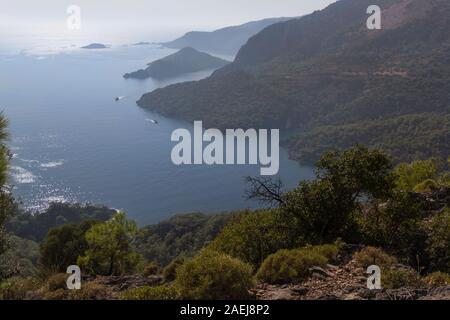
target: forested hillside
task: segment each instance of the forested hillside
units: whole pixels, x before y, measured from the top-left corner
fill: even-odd
[[[450,80],[450,2],[443,0],[424,1],[420,0],[341,0],[323,10],[302,18],[272,25],[251,38],[239,52],[235,62],[215,72],[211,77],[201,81],[173,85],[145,95],[138,101],[139,105],[169,116],[193,120],[203,120],[206,126],[224,128],[240,127],[279,128],[291,137],[286,144],[295,158],[311,162],[330,146],[341,148],[361,142],[371,147],[382,147],[400,160],[410,160],[420,157],[445,156],[449,146]],[[382,7],[382,30],[368,30],[366,26],[367,6],[377,4]]]

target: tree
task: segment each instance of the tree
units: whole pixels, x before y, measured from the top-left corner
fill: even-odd
[[[333,241],[339,237],[347,238],[347,236],[351,236],[356,226],[355,216],[361,212],[361,200],[368,201],[372,199],[387,199],[392,192],[394,184],[391,163],[388,157],[378,150],[369,150],[361,145],[345,151],[331,151],[323,155],[317,164],[317,179],[313,181],[302,181],[299,186],[285,195],[285,214],[288,219],[293,220],[296,226],[297,237],[305,243],[315,244]]]
[[[435,270],[450,273],[450,209],[448,208],[441,213],[440,213],[434,217],[431,223],[430,229],[430,236],[428,240],[428,245],[427,250],[429,254],[431,262],[431,267]]]
[[[78,225],[76,224],[69,224],[51,229],[40,245],[40,257],[39,261],[44,270],[50,273],[66,272],[68,266],[76,264],[78,257],[83,255],[88,246],[86,238],[86,233],[96,224],[101,222],[93,220],[87,220]]]
[[[132,249],[132,244],[138,233],[138,229],[136,223],[126,219],[124,212],[119,212],[114,215],[112,219],[103,223],[95,224],[92,228],[88,230],[85,237],[89,248],[85,251],[85,255],[78,258],[78,265],[87,272],[92,274],[109,275],[119,275],[131,272],[135,269],[141,259],[140,255]]]
[[[246,177],[245,180],[248,186],[246,192],[246,198],[249,200],[256,200],[271,207],[275,207],[284,204],[283,193],[283,185],[281,179],[275,180],[275,181],[269,178],[261,177]]]
[[[281,219],[279,210],[272,209],[270,210],[260,210],[255,212],[247,211],[242,213],[227,225],[210,245],[210,249],[227,254],[258,267],[267,256],[283,248],[288,248],[292,246],[291,229],[285,221]]]
[[[392,172],[392,163],[389,157],[381,151],[376,149],[370,150],[362,145],[358,145],[350,149],[343,151],[331,151],[323,154],[317,164],[316,174],[318,179],[329,182],[335,190],[341,190],[355,200],[362,198],[371,199],[375,198],[380,199],[386,199],[390,197],[395,184],[395,177]]]
[[[3,113],[0,113],[0,280],[8,275],[9,271],[5,270],[3,260],[1,256],[6,252],[7,248],[7,240],[6,233],[4,227],[7,220],[11,212],[13,204],[13,200],[10,194],[6,189],[6,185],[8,176],[8,165],[10,157],[9,152],[5,144],[8,137],[7,129],[8,123],[7,119],[4,117]]]

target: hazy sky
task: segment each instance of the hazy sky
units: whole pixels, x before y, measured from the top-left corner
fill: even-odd
[[[209,30],[218,27],[238,24],[249,21],[270,17],[303,15],[325,7],[337,0],[0,0],[0,33],[25,30],[30,30],[34,33],[44,32],[65,33],[67,15],[66,10],[69,5],[77,5],[81,8],[82,18],[82,32],[87,33],[113,33],[117,31],[132,30],[147,28],[160,28]]]

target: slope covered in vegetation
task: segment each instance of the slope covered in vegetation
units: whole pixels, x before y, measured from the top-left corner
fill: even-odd
[[[107,221],[84,220],[79,223],[65,224],[51,229],[39,244],[39,253],[33,241],[22,241],[15,236],[10,249],[0,255],[0,270],[10,267],[0,280],[0,299],[255,299],[386,299],[397,298],[408,299],[449,298],[448,285],[450,281],[450,164],[438,159],[404,163],[394,167],[388,156],[380,151],[358,146],[344,151],[325,152],[317,163],[317,175],[315,180],[301,182],[296,188],[281,193],[275,189],[267,193],[261,191],[260,184],[269,189],[276,185],[254,177],[248,194],[274,206],[256,211],[245,211],[214,216],[198,214],[181,215],[162,223],[140,229],[122,213],[116,213]],[[65,269],[69,263],[81,266],[85,281],[81,290],[67,290]],[[377,264],[383,272],[383,289],[368,290],[363,279],[367,265]],[[25,260],[33,266],[28,268],[15,268],[4,262]]]
[[[346,147],[362,142],[370,147],[381,147],[390,152],[399,160],[410,160],[419,156],[444,155],[448,148],[449,125],[450,51],[450,2],[443,0],[428,1],[414,0],[341,0],[323,10],[302,18],[272,25],[253,37],[242,47],[233,63],[217,71],[209,78],[196,82],[177,84],[146,94],[138,101],[139,105],[169,116],[193,120],[202,119],[207,127],[279,128],[291,137],[288,148],[298,160],[316,161],[327,146]],[[366,26],[367,6],[378,4],[382,9],[382,30],[368,30]],[[424,120],[424,131],[414,130],[414,125]],[[423,150],[424,141],[431,143],[431,148]],[[398,123],[402,130],[392,130]],[[321,146],[314,146],[319,139]]]

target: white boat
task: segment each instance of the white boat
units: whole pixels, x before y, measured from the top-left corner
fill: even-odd
[[[158,124],[158,121],[153,119],[145,119],[148,121],[154,124]]]

